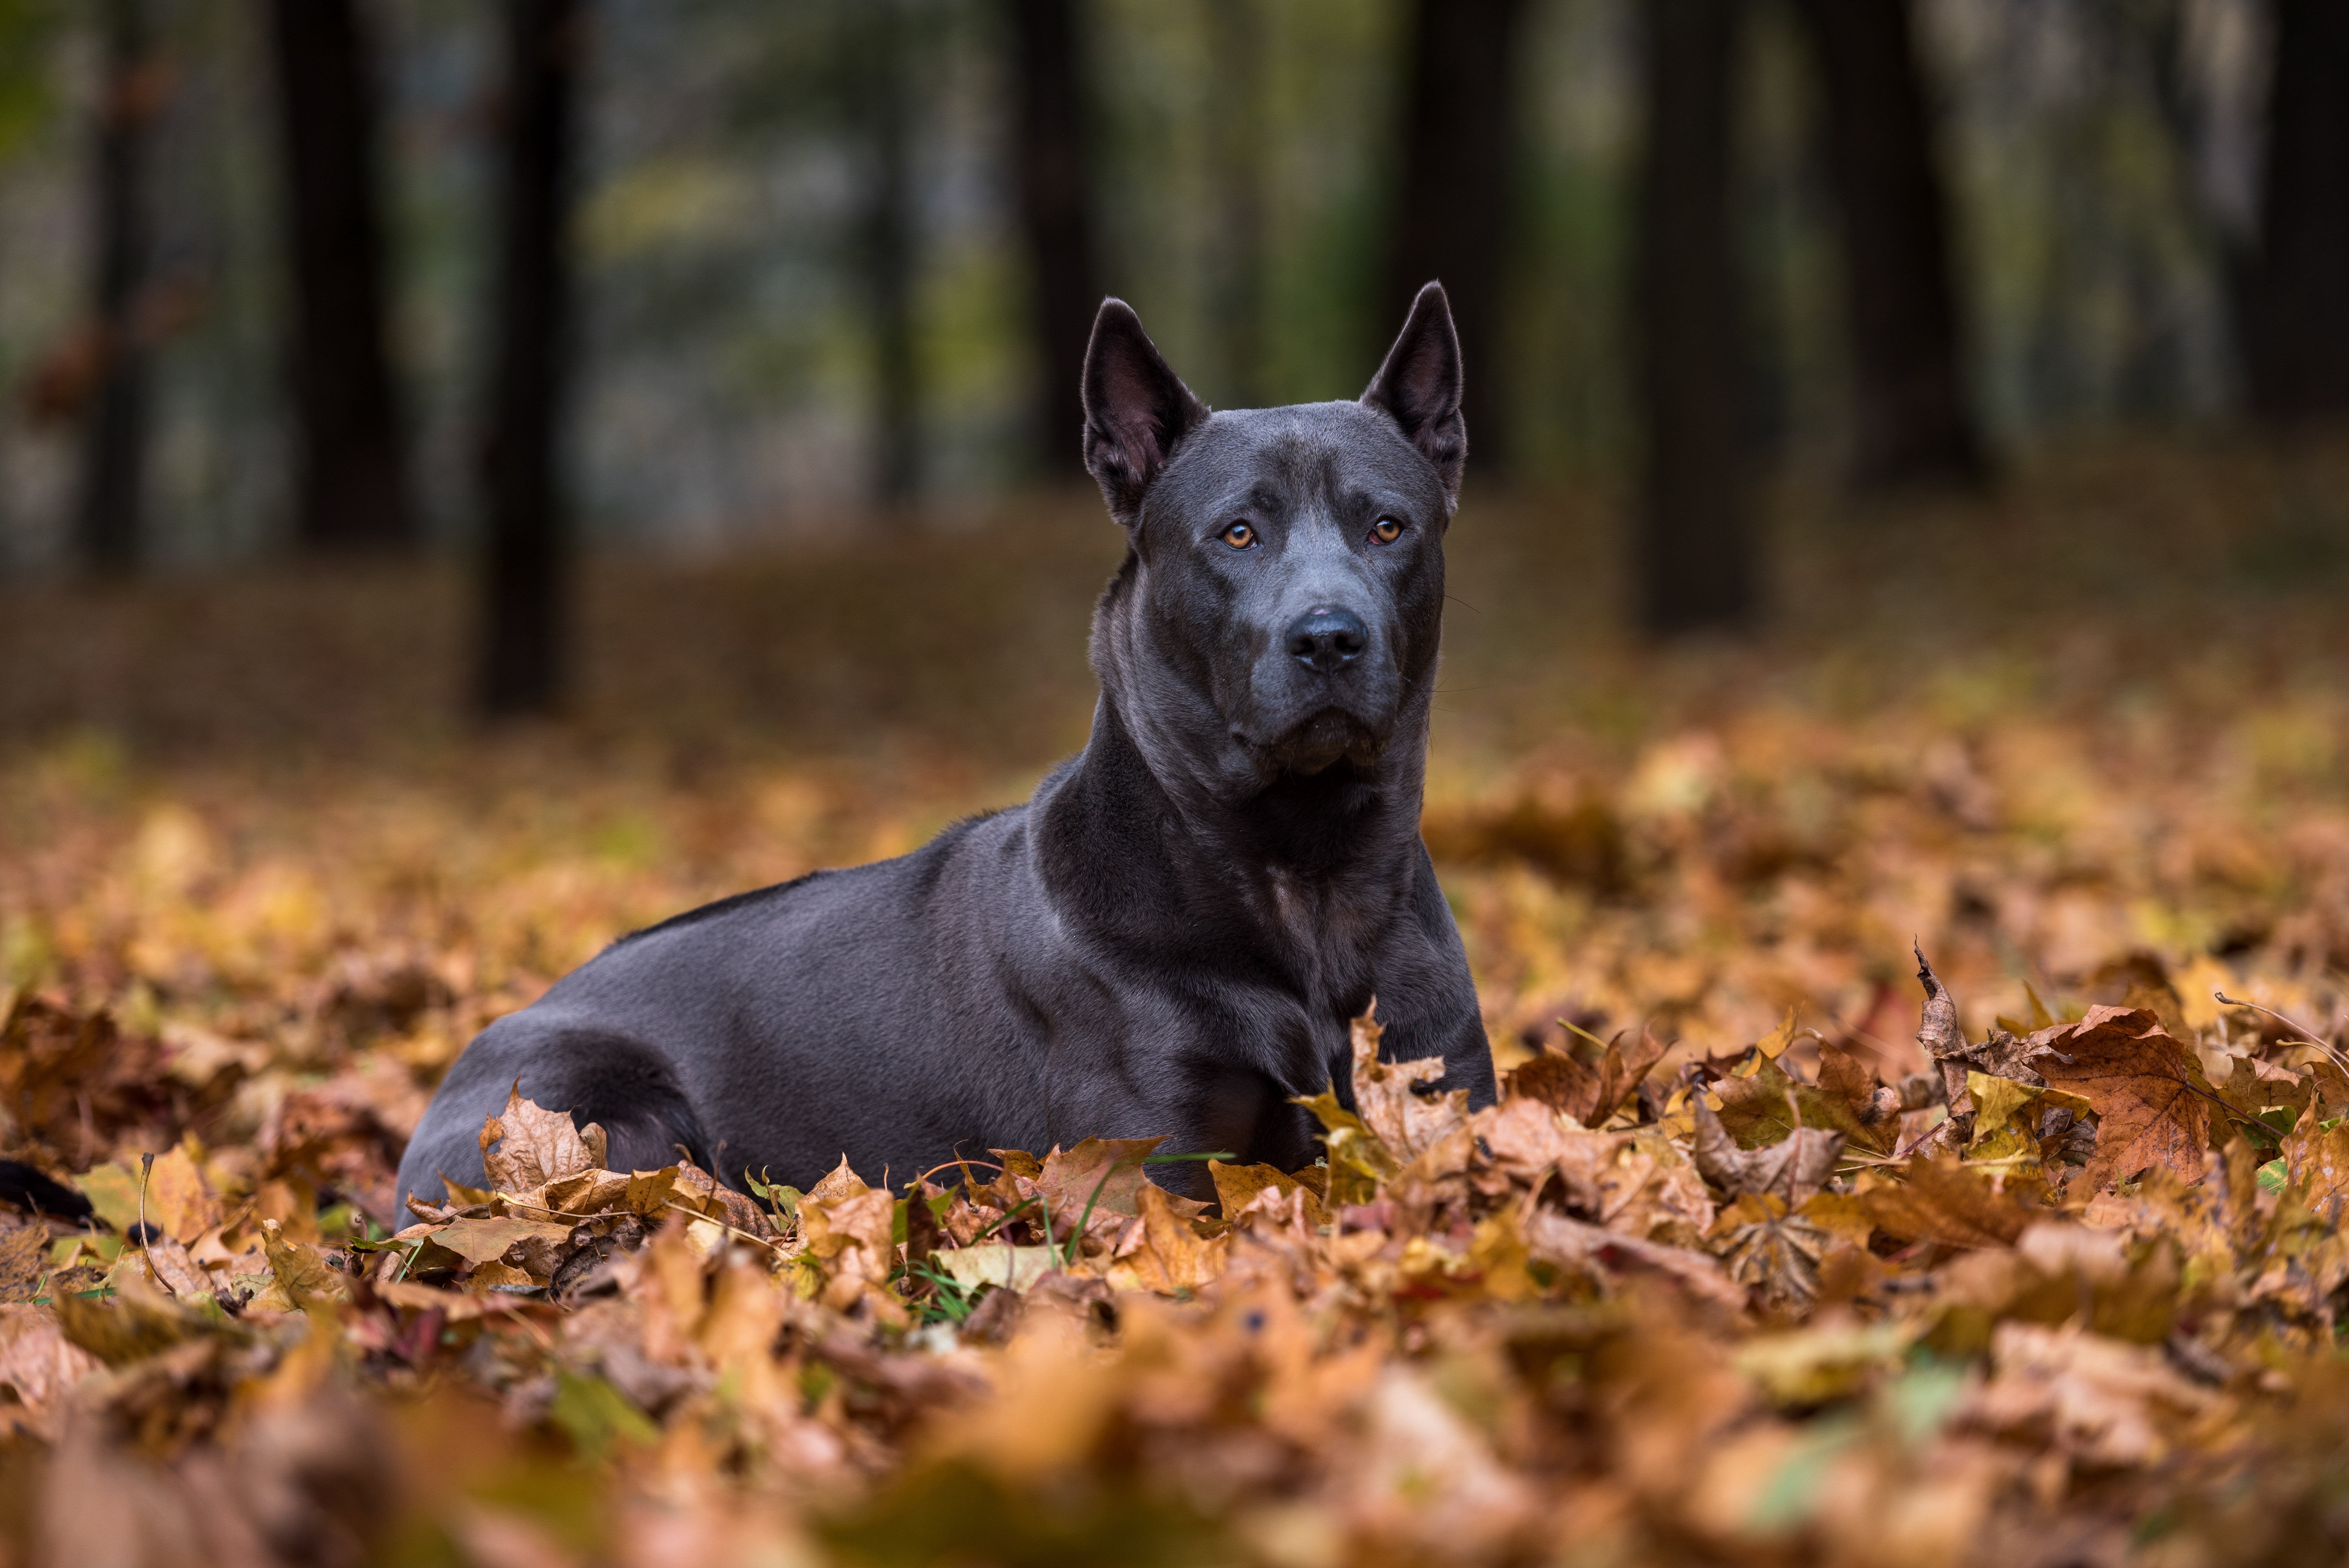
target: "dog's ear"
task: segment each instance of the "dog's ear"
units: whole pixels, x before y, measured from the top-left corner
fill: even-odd
[[[1137,521],[1143,499],[1182,438],[1208,417],[1209,410],[1172,371],[1143,329],[1134,311],[1120,299],[1107,298],[1099,309],[1086,356],[1081,393],[1085,415],[1084,456],[1086,468],[1099,483],[1112,517],[1129,528]]]
[[[1444,489],[1447,507],[1455,507],[1467,450],[1465,426],[1462,414],[1463,372],[1459,345],[1446,295],[1440,283],[1430,282],[1419,292],[1405,325],[1360,401],[1383,410],[1395,419],[1404,436],[1434,465]]]

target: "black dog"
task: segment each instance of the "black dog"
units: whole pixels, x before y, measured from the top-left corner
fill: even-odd
[[[1124,303],[1101,307],[1083,373],[1086,459],[1130,547],[1096,610],[1090,650],[1102,691],[1087,748],[1043,780],[1028,806],[957,824],[915,854],[732,897],[627,937],[473,1040],[430,1105],[398,1172],[401,1197],[483,1180],[476,1133],[517,1079],[528,1098],[605,1127],[616,1169],[669,1164],[678,1145],[729,1181],[754,1173],[806,1187],[845,1156],[866,1179],[904,1181],[959,1154],[1165,1133],[1172,1150],[1226,1150],[1293,1170],[1316,1158],[1315,1123],[1291,1099],[1350,1080],[1348,1023],[1376,996],[1390,1057],[1444,1057],[1446,1086],[1491,1102],[1494,1073],[1464,950],[1417,830],[1444,585],[1443,544],[1466,455],[1457,342],[1444,292],[1430,284],[1361,400],[1212,414],[1172,372]],[[1166,1184],[1202,1191],[1204,1168],[1179,1163]]]

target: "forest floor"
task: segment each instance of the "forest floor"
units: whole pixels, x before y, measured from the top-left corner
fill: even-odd
[[[2349,1544],[2349,1385],[2335,1326],[2349,1299],[2349,453],[2179,441],[2077,446],[2022,465],[1994,497],[1857,508],[1791,486],[1778,504],[1769,630],[1660,653],[1624,634],[1609,496],[1477,496],[1458,517],[1424,831],[1467,942],[1507,1096],[1475,1117],[1366,1059],[1314,1171],[1217,1168],[1220,1208],[1182,1204],[1140,1181],[1146,1147],[1091,1141],[887,1192],[874,1171],[742,1197],[693,1171],[602,1172],[598,1142],[522,1103],[502,1119],[489,1188],[426,1215],[389,1212],[389,1171],[436,1078],[471,1035],[624,932],[719,894],[908,849],[958,814],[1016,801],[1086,730],[1085,621],[1119,541],[1083,498],[1050,499],[915,539],[861,532],[715,563],[594,562],[582,582],[579,695],[563,721],[488,737],[462,722],[463,584],[441,567],[296,571],[114,591],[0,590],[0,1154],[68,1180],[97,1211],[88,1226],[0,1209],[0,1562],[1165,1563],[2334,1562]],[[1954,1006],[1928,1010],[1914,944]]]

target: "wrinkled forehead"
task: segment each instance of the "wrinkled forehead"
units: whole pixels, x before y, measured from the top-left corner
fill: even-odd
[[[1145,529],[1161,521],[1180,527],[1228,512],[1350,511],[1362,503],[1404,511],[1416,520],[1440,522],[1444,514],[1443,488],[1433,469],[1384,415],[1356,402],[1339,402],[1216,413],[1187,438],[1145,499],[1142,519]]]

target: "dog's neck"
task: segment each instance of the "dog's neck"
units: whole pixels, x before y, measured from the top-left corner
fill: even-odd
[[[1039,791],[1036,823],[1040,870],[1068,915],[1104,935],[1123,930],[1129,909],[1182,907],[1202,936],[1252,927],[1262,936],[1264,955],[1317,974],[1330,969],[1336,949],[1367,944],[1402,913],[1406,891],[1415,883],[1428,723],[1424,701],[1413,705],[1378,760],[1364,767],[1342,760],[1316,774],[1256,773],[1233,757],[1223,723],[1197,691],[1179,688],[1164,664],[1135,665],[1097,636],[1095,663],[1102,688],[1087,748]],[[1163,922],[1149,934],[1164,941]]]

